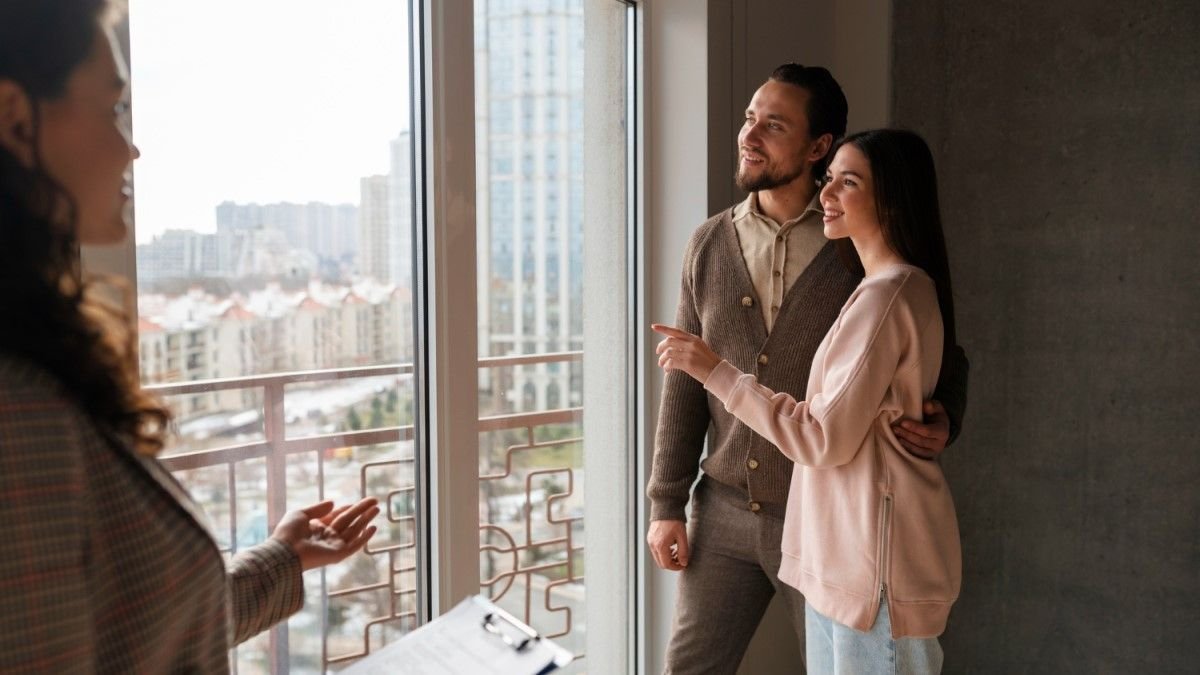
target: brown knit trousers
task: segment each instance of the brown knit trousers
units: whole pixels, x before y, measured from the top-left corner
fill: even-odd
[[[689,564],[680,574],[672,635],[667,651],[665,675],[735,675],[747,647],[771,599],[777,592],[784,595],[797,637],[799,654],[804,655],[805,610],[803,597],[797,590],[778,580],[777,575],[781,561],[782,518],[764,513],[755,513],[731,497],[729,488],[710,485],[711,479],[704,477],[694,490],[689,525]],[[806,672],[802,661],[796,664],[796,674]]]

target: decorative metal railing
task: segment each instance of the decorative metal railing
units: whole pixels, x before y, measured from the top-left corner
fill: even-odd
[[[383,445],[390,449],[358,463],[358,494],[376,496],[385,507],[380,532],[362,554],[380,573],[366,584],[332,578],[322,571],[319,598],[314,608],[320,655],[309,663],[323,670],[353,661],[417,625],[417,523],[412,424],[290,437],[284,406],[289,385],[316,386],[366,378],[412,378],[411,363],[273,374],[147,386],[162,397],[193,397],[234,390],[259,392],[262,432],[255,440],[202,449],[182,447],[163,454],[162,463],[172,472],[223,471],[216,509],[227,515],[227,531],[220,531],[225,553],[232,556],[246,541],[250,525],[238,521],[248,505],[239,503],[239,472],[252,465],[266,484],[254,507],[265,510],[265,523],[276,523],[288,508],[288,472],[301,460],[315,475],[317,499],[326,498],[328,454]],[[582,407],[488,416],[478,419],[478,432],[501,440],[502,467],[489,458],[481,464],[480,548],[483,592],[547,636],[569,641],[581,657],[583,638],[575,615],[582,607],[583,560],[580,457]],[[480,370],[581,361],[582,351],[479,359]],[[286,672],[294,658],[286,625],[270,630],[262,665],[273,673]],[[350,621],[358,637],[334,634],[330,627],[333,609],[363,598],[376,598],[357,607],[372,607],[373,614]],[[555,430],[552,438],[539,438],[539,430]],[[564,459],[548,466],[546,457]]]

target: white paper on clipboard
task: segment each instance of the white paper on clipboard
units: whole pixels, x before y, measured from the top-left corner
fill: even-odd
[[[406,635],[396,642],[363,658],[340,672],[346,675],[540,675],[569,664],[573,658],[570,653],[539,635],[525,624],[481,596],[475,596],[465,599],[448,612]]]

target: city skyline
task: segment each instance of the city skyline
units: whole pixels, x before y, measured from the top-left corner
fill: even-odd
[[[317,0],[211,0],[201,6],[182,0],[130,0],[130,55],[133,137],[143,156],[134,164],[136,242],[142,244],[170,229],[216,232],[215,206],[225,201],[242,203],[323,202],[332,204],[357,202],[360,177],[388,173],[391,159],[388,141],[409,128],[409,38],[407,5],[389,0],[346,0],[340,12]],[[270,51],[262,50],[265,27],[269,27]],[[183,16],[189,30],[176,29]]]
[[[477,2],[476,154],[479,179],[476,186],[479,354],[489,356],[582,350],[583,167],[582,90],[583,82],[582,5],[576,0],[528,5]],[[364,279],[411,288],[411,137],[403,131],[371,144],[384,151],[387,163],[381,171],[356,175],[357,194],[337,204],[297,191],[297,199],[269,202],[245,201],[217,192],[215,233],[192,227],[169,227],[147,239],[139,231],[137,253],[139,277],[148,290],[185,290],[189,280],[216,279],[243,290],[274,278],[295,285],[312,278],[348,283]],[[580,374],[544,364],[533,373],[515,373],[511,380],[484,378],[493,399],[524,399],[539,407],[581,399]]]
[[[360,177],[359,200],[334,204],[318,201],[268,203],[223,201],[213,207],[216,224],[215,233],[188,228],[168,227],[136,243],[139,283],[192,278],[241,277],[319,276],[326,279],[371,278],[381,282],[408,286],[411,275],[411,243],[406,235],[411,231],[410,134],[405,130],[389,141],[389,171],[385,174]]]

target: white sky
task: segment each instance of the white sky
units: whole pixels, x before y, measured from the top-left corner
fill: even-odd
[[[215,206],[223,201],[270,203],[279,201],[357,203],[360,177],[388,172],[389,141],[408,126],[409,111],[407,1],[395,0],[130,0],[131,66],[135,142],[143,155],[135,164],[137,242],[141,243],[170,228],[215,232]]]

